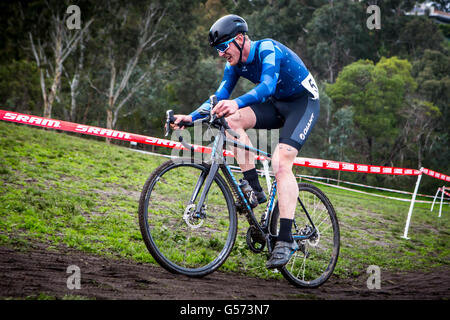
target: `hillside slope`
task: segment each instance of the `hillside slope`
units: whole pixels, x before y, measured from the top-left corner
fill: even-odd
[[[138,200],[141,189],[147,177],[156,167],[167,159],[138,153],[126,148],[113,145],[108,146],[103,142],[25,126],[0,122],[0,245],[25,249],[35,243],[43,244],[50,249],[70,248],[101,256],[123,258],[142,263],[154,263],[142,240],[137,219]],[[449,207],[445,206],[441,218],[429,210],[430,205],[416,204],[410,228],[410,240],[401,239],[409,203],[382,199],[335,189],[318,185],[329,197],[337,212],[341,228],[341,251],[334,277],[347,279],[365,275],[368,265],[377,265],[383,270],[391,272],[418,270],[426,271],[438,267],[448,268],[450,258],[449,245]],[[252,254],[245,246],[245,233],[249,224],[240,218],[238,238],[234,249],[221,270],[266,278],[282,278],[278,274],[264,268],[265,256]]]

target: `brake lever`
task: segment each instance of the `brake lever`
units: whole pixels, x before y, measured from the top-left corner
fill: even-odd
[[[217,119],[217,115],[212,113],[213,109],[217,103],[217,96],[215,95],[211,95],[210,98],[210,118],[209,123],[211,124]]]
[[[225,118],[223,117],[219,119],[216,114],[212,114],[212,110],[213,108],[217,103],[217,97],[216,95],[212,95],[211,97],[210,95],[210,102],[211,106],[210,111],[210,120],[209,122],[210,124],[214,122],[214,121],[218,119],[228,132],[237,139],[241,138],[240,137],[240,135],[236,132],[230,128]]]
[[[175,121],[174,114],[173,110],[167,110],[166,115],[165,133],[164,136],[167,137],[169,135],[170,131],[170,124],[174,122]]]

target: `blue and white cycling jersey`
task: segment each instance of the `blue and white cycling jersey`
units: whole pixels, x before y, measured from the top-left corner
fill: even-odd
[[[246,62],[240,65],[232,66],[227,62],[224,70],[224,75],[221,83],[215,94],[218,100],[224,100],[229,98],[240,76],[244,77],[257,85],[253,89],[241,96],[234,99],[240,108],[252,105],[263,103],[268,98],[272,96],[276,99],[282,100],[301,93],[307,90],[311,92],[316,100],[318,97],[318,89],[312,76],[302,61],[297,54],[282,44],[272,39],[265,39],[257,41],[252,41],[249,55]],[[191,113],[192,119],[196,120],[200,118],[199,110],[203,108],[210,109],[209,99],[196,110]]]

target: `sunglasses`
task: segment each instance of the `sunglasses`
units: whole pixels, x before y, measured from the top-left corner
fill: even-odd
[[[233,38],[225,42],[219,44],[215,46],[215,49],[220,52],[223,53],[229,48],[230,44],[236,37]]]

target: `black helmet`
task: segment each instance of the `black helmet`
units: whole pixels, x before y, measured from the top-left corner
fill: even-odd
[[[242,17],[235,15],[227,15],[222,17],[215,22],[210,29],[209,34],[209,42],[212,47],[231,39],[240,33],[244,33],[244,34],[248,32],[248,27],[246,21]]]

